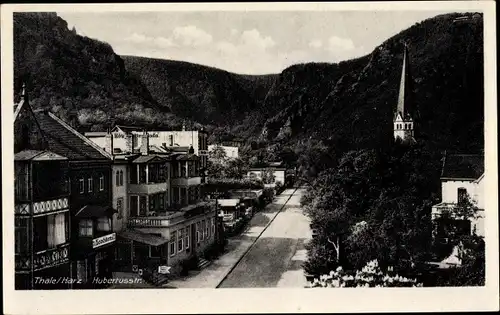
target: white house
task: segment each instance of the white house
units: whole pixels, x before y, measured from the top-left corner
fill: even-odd
[[[239,157],[239,147],[235,146],[230,146],[220,145],[221,148],[225,151],[226,155],[229,159],[235,159]],[[218,145],[208,145],[208,150],[209,152],[213,150],[216,146],[220,146]]]
[[[433,221],[438,220],[443,211],[451,209],[455,207],[465,200],[469,196],[475,203],[478,209],[478,218],[469,219],[457,218],[456,222],[461,225],[465,233],[475,233],[480,236],[484,236],[484,219],[485,215],[484,206],[484,155],[447,155],[444,159],[441,178],[442,194],[442,201],[432,207],[432,217]]]
[[[285,178],[286,168],[282,166],[282,162],[272,162],[267,165],[268,166],[260,167],[255,167],[249,168],[247,175],[248,178],[262,179],[263,174],[267,171],[267,172],[271,171],[274,176],[274,180],[271,181],[271,184],[275,184],[279,182],[283,185],[285,182]]]

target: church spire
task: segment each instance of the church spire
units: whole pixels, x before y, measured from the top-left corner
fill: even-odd
[[[403,62],[401,76],[397,109],[396,115],[400,114],[403,119],[411,115],[411,99],[412,95],[411,90],[411,78],[409,62],[408,49],[408,45],[405,41],[404,45],[403,58]]]
[[[410,71],[410,66],[408,50],[408,46],[405,41],[403,52],[403,61],[397,106],[397,107],[393,122],[394,128],[394,139],[400,138],[403,141],[415,141],[414,136],[413,106],[412,101],[413,95],[412,90],[412,79]]]

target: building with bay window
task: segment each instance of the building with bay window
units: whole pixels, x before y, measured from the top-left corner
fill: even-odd
[[[23,275],[16,278],[16,287],[26,289],[37,289],[42,285],[44,289],[67,287],[94,288],[93,279],[97,277],[105,277],[111,275],[111,264],[113,260],[113,247],[116,236],[112,231],[112,214],[110,185],[111,165],[110,155],[79,133],[71,126],[46,110],[33,111],[23,91],[20,102],[15,106],[15,140],[16,190],[16,210],[20,215],[16,220],[16,231],[20,252],[16,272]],[[37,284],[33,279],[38,272],[47,277],[58,277],[62,275],[72,279],[78,279],[78,283],[66,282]]]

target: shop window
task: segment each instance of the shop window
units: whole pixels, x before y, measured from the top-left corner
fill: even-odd
[[[106,232],[111,231],[111,222],[110,218],[106,217],[99,217],[97,221],[97,230],[99,231]]]
[[[157,246],[150,246],[150,258],[160,258],[161,256],[161,247]]]
[[[86,260],[80,260],[78,261],[77,262],[77,278],[79,281],[84,283],[87,282],[87,273],[86,264]]]
[[[81,236],[88,237],[92,237],[93,235],[93,227],[92,220],[89,219],[79,220],[79,235]]]
[[[176,235],[174,231],[172,234],[172,237],[169,243],[169,246],[170,256],[175,256],[176,252],[176,248],[175,235]]]

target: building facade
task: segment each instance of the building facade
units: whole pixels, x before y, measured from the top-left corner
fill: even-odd
[[[22,216],[16,220],[20,250],[27,253],[19,256],[22,261],[17,264],[21,267],[29,263],[32,270],[16,282],[16,287],[29,289],[66,287],[73,288],[97,288],[93,280],[97,277],[110,277],[113,254],[114,236],[111,219],[112,215],[110,187],[111,162],[109,155],[70,126],[51,113],[43,110],[33,111],[25,96],[15,109],[15,152],[17,202],[16,208]],[[32,278],[39,271],[44,275],[39,278],[64,276],[59,283],[36,283]]]
[[[447,155],[444,160],[441,179],[442,195],[442,201],[432,207],[432,219],[435,223],[434,236],[446,242],[448,229],[450,228],[448,224],[453,224],[455,229],[464,234],[476,234],[484,237],[484,222],[485,214],[484,203],[485,199],[484,192],[484,155]],[[451,223],[449,221],[443,222],[440,220],[445,212],[452,211],[462,205],[466,205],[470,199],[476,208],[477,206],[477,216],[468,218],[454,216]]]

